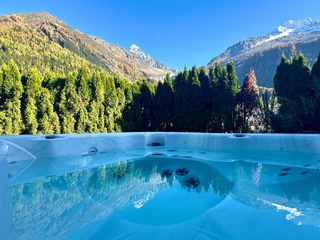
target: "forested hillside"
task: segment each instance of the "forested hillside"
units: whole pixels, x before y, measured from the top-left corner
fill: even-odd
[[[97,70],[98,66],[93,64],[84,58],[81,57],[58,44],[45,38],[35,31],[30,30],[17,16],[13,16],[9,17],[4,17],[0,18],[1,27],[0,30],[0,63],[8,63],[12,58],[19,67],[22,74],[27,74],[31,67],[36,67],[40,72],[44,72],[49,69],[57,74],[65,74],[84,65],[86,65]]]
[[[11,58],[16,62],[22,74],[26,74],[31,67],[36,67],[41,73],[48,69],[58,74],[66,74],[85,65],[94,69],[102,68],[111,74],[120,76],[131,81],[137,81],[143,78],[147,78],[155,80],[163,79],[167,73],[175,76],[178,71],[172,68],[168,67],[152,58],[149,54],[144,53],[138,46],[134,45],[129,49],[124,48],[117,44],[111,44],[102,39],[84,34],[77,30],[72,28],[51,14],[44,12],[39,13],[21,14],[14,14],[6,16],[0,16],[0,65],[8,62]]]

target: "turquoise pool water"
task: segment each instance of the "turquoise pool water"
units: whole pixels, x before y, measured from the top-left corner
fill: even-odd
[[[13,239],[211,239],[320,239],[320,153],[285,151],[280,146],[278,150],[254,149],[215,149],[197,146],[170,146],[156,142],[143,148],[134,147],[102,150],[91,147],[86,153],[65,155],[54,157],[30,158],[24,161],[9,161],[10,195],[10,205]]]

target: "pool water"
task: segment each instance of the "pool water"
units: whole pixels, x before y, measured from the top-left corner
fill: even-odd
[[[215,151],[193,148],[173,148],[156,146],[145,154],[145,150],[136,148],[116,151],[93,152],[87,154],[38,159],[31,164],[22,174],[15,175],[20,167],[18,162],[9,164],[10,188],[10,205],[14,239],[21,239],[320,239],[320,158],[318,154],[273,151],[225,150]]]

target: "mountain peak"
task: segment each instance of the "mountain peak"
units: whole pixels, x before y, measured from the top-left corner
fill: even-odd
[[[146,61],[149,61],[153,58],[148,54],[147,54],[140,49],[140,47],[134,44],[133,43],[130,47],[129,51],[134,54],[138,56],[140,58]]]
[[[305,27],[308,26],[318,24],[320,23],[316,20],[314,20],[309,17],[306,17],[308,18],[297,20],[289,20],[284,23],[283,26],[286,27],[294,29],[300,29]]]
[[[303,53],[306,57],[308,64],[312,65],[315,61],[319,53],[320,41],[320,22],[309,18],[297,20],[289,20],[279,26],[272,32],[266,35],[248,39],[239,42],[227,48],[227,50],[218,56],[214,58],[209,62],[208,66],[214,66],[215,62],[219,62],[223,65],[225,65],[230,61],[234,62],[239,79],[244,79],[245,75],[249,72],[250,68],[256,69],[255,70],[259,85],[268,87],[272,87],[272,80],[277,66],[283,54],[290,58],[293,54]]]
[[[135,44],[131,44],[130,49],[129,47],[129,52],[133,54],[137,58],[149,64],[152,68],[160,70],[164,70],[172,75],[176,75],[178,72],[179,71],[173,68],[169,67],[168,67],[159,62],[155,60],[148,54],[141,50],[140,47]],[[160,77],[164,78],[164,75]]]
[[[140,47],[134,44],[131,44],[130,49],[128,49],[132,52],[137,53],[141,52],[141,51]]]
[[[311,32],[320,29],[320,22],[312,19],[308,17],[307,18],[298,20],[289,20],[282,24],[283,25],[278,26],[276,30],[269,35],[272,35],[281,33],[292,34],[297,34]]]

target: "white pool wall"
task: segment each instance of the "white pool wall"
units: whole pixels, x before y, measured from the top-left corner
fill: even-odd
[[[237,149],[242,150],[253,150],[288,151],[318,153],[320,154],[320,135],[314,134],[222,134],[200,133],[171,133],[149,132],[141,132],[137,133],[115,133],[93,134],[72,134],[50,135],[32,135],[0,136],[0,143],[5,143],[9,145],[8,156],[8,160],[11,161],[23,160],[23,158],[40,158],[79,154],[87,153],[90,149],[95,148],[100,152],[112,149],[145,148],[147,150],[151,146],[194,148],[200,148],[213,151],[222,149],[229,150]]]
[[[13,239],[12,237],[10,216],[9,199],[9,190],[8,169],[7,156],[8,146],[5,144],[0,143],[0,236],[4,239],[9,239],[7,240]]]

